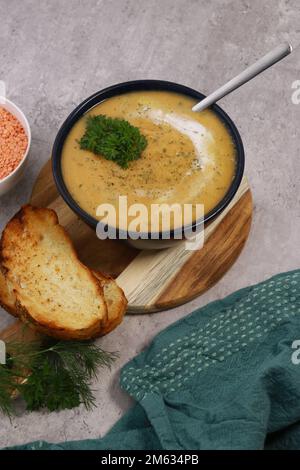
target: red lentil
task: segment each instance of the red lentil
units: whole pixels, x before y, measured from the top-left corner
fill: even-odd
[[[0,108],[0,180],[9,175],[19,164],[23,158],[27,148],[28,140],[23,127],[16,117],[8,111],[1,107]]]

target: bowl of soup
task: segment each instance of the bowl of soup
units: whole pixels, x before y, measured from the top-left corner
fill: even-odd
[[[67,118],[60,128],[54,143],[52,153],[52,166],[54,179],[60,194],[73,211],[90,226],[95,229],[101,224],[118,238],[127,239],[143,239],[143,248],[150,246],[148,240],[157,240],[156,247],[164,247],[168,237],[170,243],[188,228],[193,230],[213,219],[227,207],[237,191],[243,177],[244,165],[244,151],[240,134],[230,118],[217,104],[199,113],[191,111],[194,104],[205,98],[204,94],[180,84],[157,80],[138,80],[115,85],[99,91],[82,102]],[[125,120],[138,129],[148,142],[138,159],[131,161],[125,169],[114,162],[81,147],[80,140],[85,133],[88,117],[100,115]],[[172,212],[167,237],[160,221],[153,232],[150,215],[154,206],[177,207],[178,211],[190,206],[189,216],[176,218]],[[126,208],[144,207],[146,214],[136,235],[130,227],[130,218],[120,203],[120,197],[126,200]],[[116,222],[104,218],[99,206],[115,208]],[[201,217],[197,216],[196,208],[202,204],[203,209]]]

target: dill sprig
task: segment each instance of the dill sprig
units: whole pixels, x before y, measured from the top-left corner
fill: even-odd
[[[12,394],[15,387],[15,384],[13,375],[8,367],[0,364],[0,411],[5,414],[11,415],[12,411]]]
[[[110,368],[118,354],[104,351],[92,342],[80,341],[60,341],[46,337],[39,341],[32,341],[28,343],[18,342],[9,343],[7,356],[5,365],[0,365],[0,409],[3,413],[11,415],[13,411],[13,397],[16,392],[25,400],[28,410],[35,410],[46,408],[51,411],[74,408],[82,404],[88,409],[95,405],[95,399],[91,385],[92,380],[98,377],[99,369],[105,367]]]
[[[88,150],[92,152],[116,163],[123,168],[128,168],[129,162],[138,159],[147,145],[147,140],[140,132],[138,128],[131,125],[128,121],[121,119],[108,117],[104,115],[87,116],[85,132],[79,142],[81,149]]]

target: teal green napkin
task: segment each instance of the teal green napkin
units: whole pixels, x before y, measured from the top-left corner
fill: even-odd
[[[148,348],[125,366],[121,374],[121,386],[138,402],[113,428],[103,439],[99,439],[51,444],[40,441],[19,447],[23,449],[155,449],[194,449],[300,449],[300,367],[297,363],[297,351],[291,347],[295,340],[300,340],[300,270],[275,276],[267,281],[241,290],[222,300],[211,303],[172,325],[157,336]]]

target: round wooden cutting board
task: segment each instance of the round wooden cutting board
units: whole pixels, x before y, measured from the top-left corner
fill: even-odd
[[[53,208],[57,213],[60,222],[66,229],[73,241],[82,262],[91,268],[111,274],[124,290],[129,302],[128,313],[146,313],[164,310],[187,302],[200,295],[214,285],[229,269],[238,257],[248,237],[250,229],[253,209],[251,192],[246,178],[244,178],[237,194],[227,209],[205,228],[205,242],[202,249],[188,252],[185,248],[185,242],[181,242],[174,247],[162,250],[150,250],[140,251],[133,248],[123,241],[113,240],[99,240],[94,231],[78,218],[65,203],[58,193],[52,175],[50,160],[42,169],[34,186],[31,198],[31,203],[36,206]]]

